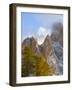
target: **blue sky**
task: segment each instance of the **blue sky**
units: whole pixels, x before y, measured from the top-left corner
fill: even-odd
[[[54,14],[42,13],[33,13],[25,12],[21,12],[21,32],[22,42],[25,38],[33,36],[37,39],[40,44],[44,41],[43,40],[48,33],[50,35],[51,34],[52,26],[53,24],[59,22],[63,23],[63,15]]]

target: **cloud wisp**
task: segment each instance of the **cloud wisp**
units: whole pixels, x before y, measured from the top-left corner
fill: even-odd
[[[38,28],[37,33],[33,36],[36,38],[39,45],[43,43],[45,38],[47,35],[51,35],[51,30],[49,29],[47,29],[41,26],[41,27]]]

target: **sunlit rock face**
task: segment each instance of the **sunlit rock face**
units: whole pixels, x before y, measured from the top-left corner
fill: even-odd
[[[63,69],[62,71],[63,66],[62,68],[63,65],[62,62],[63,61],[62,58],[63,57],[62,54],[62,50],[61,46],[57,45],[53,46],[55,45],[53,44],[52,43],[51,37],[47,35],[47,37],[46,37],[44,42],[41,46],[41,52],[44,56],[46,59],[49,65],[52,66],[55,70],[55,75],[59,75],[62,74]],[[60,50],[57,49],[58,47],[59,49]],[[60,57],[58,56],[61,55]],[[61,58],[61,62],[60,60]]]
[[[27,46],[31,47],[32,51],[36,54],[40,54],[39,46],[35,38],[33,37],[29,37],[31,38],[27,38],[23,41],[22,46],[23,51],[26,46]]]

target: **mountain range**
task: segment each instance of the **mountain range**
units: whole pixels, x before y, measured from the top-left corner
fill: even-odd
[[[30,37],[29,39],[29,37],[25,39],[24,40],[22,43],[22,67],[23,67],[25,68],[23,71],[23,68],[22,69],[22,76],[26,75],[24,74],[23,73],[26,71],[24,71],[26,68],[24,66],[25,64],[25,57],[24,59],[25,55],[24,56],[25,51],[24,53],[25,49],[26,46],[31,48],[32,52],[39,57],[40,56],[42,56],[47,64],[50,65],[48,66],[53,68],[53,70],[52,74],[47,74],[50,75],[62,75],[63,73],[63,42],[62,38],[63,40],[62,35],[61,36],[59,32],[58,34],[56,33],[52,33],[52,35],[51,36],[47,35],[44,41],[40,46],[37,41],[34,37]],[[36,76],[36,74],[32,74],[30,70],[28,73],[30,74],[25,76]],[[36,72],[36,69],[33,71]],[[36,62],[37,61],[38,62],[36,59],[35,64]],[[44,67],[44,63],[43,66],[42,67]],[[34,65],[33,69],[35,67]],[[43,68],[40,69],[42,70]]]

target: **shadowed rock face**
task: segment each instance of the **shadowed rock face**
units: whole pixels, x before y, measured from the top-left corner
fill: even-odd
[[[51,38],[53,42],[59,42],[59,44],[61,44],[63,48],[63,27],[62,23],[55,23],[53,26],[53,31],[51,35]]]
[[[56,23],[55,25],[54,23],[53,30],[53,31],[51,35],[52,45],[53,49],[54,47],[54,52],[58,59],[58,67],[60,71],[59,70],[60,74],[63,74],[63,27],[62,23]]]
[[[39,55],[42,55],[50,66],[54,68],[55,71],[53,75],[59,75],[63,74],[63,49],[62,45],[61,45],[59,40],[57,39],[56,41],[55,38],[53,40],[54,35],[54,34],[52,34],[53,36],[51,36],[47,35],[43,43],[44,44],[38,45],[38,44],[35,38],[34,37],[28,38],[25,39],[22,43],[22,49],[23,51],[25,46],[30,46],[32,48],[33,52]]]

